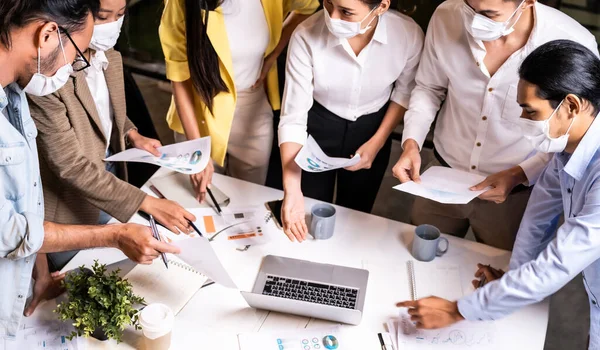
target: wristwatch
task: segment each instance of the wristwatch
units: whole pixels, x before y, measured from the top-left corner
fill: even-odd
[[[128,136],[129,136],[129,133],[134,130],[137,131],[138,129],[137,127],[133,127],[126,132],[124,136],[125,142],[126,147],[131,146],[133,146],[132,145]]]

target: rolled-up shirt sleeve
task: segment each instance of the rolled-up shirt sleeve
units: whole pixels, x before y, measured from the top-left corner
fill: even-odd
[[[166,0],[159,28],[159,35],[161,44],[165,58],[167,78],[174,82],[182,82],[190,79],[190,72],[188,64],[185,13],[184,0]]]
[[[307,128],[308,112],[312,106],[313,102],[313,75],[312,58],[310,54],[308,45],[302,37],[302,31],[297,30],[293,35],[291,40],[289,46],[286,70],[286,82],[283,97],[282,111],[278,129],[279,139],[279,145],[288,142],[292,142],[304,145],[307,138]]]
[[[421,149],[442,102],[446,96],[449,80],[438,59],[436,51],[436,47],[442,47],[436,44],[435,31],[436,22],[441,19],[436,20],[437,15],[434,13],[429,25],[426,36],[422,56],[416,75],[416,86],[412,92],[408,110],[405,115],[403,132],[402,145],[409,139],[415,140]]]
[[[409,56],[405,66],[402,72],[394,84],[394,88],[390,98],[390,100],[407,109],[409,106],[410,96],[415,86],[415,78],[419,64],[423,47],[424,35],[420,27],[415,24],[414,27],[414,33],[411,37],[413,40],[410,50]]]
[[[586,203],[576,217],[569,217],[559,229],[557,235],[535,259],[525,263],[514,269],[509,270],[500,280],[494,281],[470,295],[458,300],[458,307],[461,314],[468,320],[493,320],[503,317],[524,306],[538,302],[554,293],[592,263],[600,258],[600,185],[597,181],[587,193],[586,198]]]
[[[530,186],[534,185],[537,181],[540,175],[550,160],[553,154],[538,152],[536,154],[520,163],[519,165],[523,170],[527,178],[527,184]]]
[[[3,199],[0,201],[0,258],[14,260],[25,258],[38,252],[42,246],[44,237],[43,224],[43,217],[35,213],[23,212],[25,213],[19,213],[15,211],[11,203]],[[2,189],[0,189],[1,198],[5,198]]]

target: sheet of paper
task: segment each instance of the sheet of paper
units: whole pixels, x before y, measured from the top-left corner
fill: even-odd
[[[471,191],[469,188],[482,182],[485,178],[484,176],[467,172],[461,171],[446,167],[435,166],[430,168],[421,175],[421,183],[409,182],[395,186],[394,189],[398,190],[445,204],[466,204],[487,190],[477,191]]]
[[[0,349],[7,350],[21,350],[25,349],[30,350],[85,350],[85,342],[78,338],[73,339],[71,342],[65,337],[70,334],[73,328],[70,324],[56,320],[54,321],[44,321],[34,326],[23,326],[17,335],[16,340],[0,339]]]
[[[415,324],[411,321],[406,309],[400,311],[399,322],[399,330],[398,334],[399,344],[399,349],[407,350],[432,349],[488,349],[492,350],[496,349],[500,349],[501,339],[497,339],[494,324],[491,322],[473,322],[463,321],[455,324],[448,328],[433,330],[421,330],[416,328]]]
[[[204,274],[217,283],[229,288],[237,288],[230,276],[223,266],[207,239],[203,237],[198,237],[172,242],[181,249],[181,253],[177,257],[198,271]]]
[[[337,347],[330,347],[339,350],[374,349],[381,349],[382,347],[377,334],[358,331],[354,329],[344,329],[338,327],[302,329],[294,331],[267,332],[253,333],[243,333],[238,335],[240,350],[282,350],[327,349],[324,343],[333,344],[337,344]]]
[[[360,155],[356,154],[352,159],[330,157],[325,154],[312,136],[309,135],[305,144],[295,158],[295,162],[304,170],[308,172],[320,172],[342,168],[349,167],[357,164],[360,160]]]
[[[197,220],[195,224],[209,240],[218,242],[225,241],[237,246],[244,245],[258,245],[268,243],[270,235],[277,231],[275,224],[272,221],[272,215],[265,207],[232,207],[222,208],[223,212],[220,216],[211,209],[189,209],[191,213],[195,215]]]
[[[456,264],[451,264],[444,262],[423,262],[413,261],[417,298],[418,299],[430,296],[435,296],[449,300],[456,300],[463,297],[463,293],[460,272],[460,266]]]
[[[162,193],[165,198],[175,201],[185,208],[209,208],[215,206],[211,198],[207,196],[207,199],[201,203],[196,200],[195,194],[188,175],[175,172],[167,176],[151,179],[152,184]],[[230,202],[230,198],[216,186],[213,184],[209,186],[213,194],[221,207],[227,206]]]
[[[162,153],[162,157],[157,157],[146,151],[134,148],[123,151],[105,159],[105,161],[118,162],[116,161],[140,162],[153,164],[186,174],[193,174],[201,172],[207,165],[210,159],[211,147],[211,141],[210,137],[206,137],[198,139],[187,141],[161,147],[157,149]]]

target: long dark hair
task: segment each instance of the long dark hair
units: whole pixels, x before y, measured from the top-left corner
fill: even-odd
[[[214,97],[220,93],[229,91],[220,74],[219,59],[217,54],[207,34],[209,11],[213,11],[221,4],[223,0],[185,0],[186,20],[186,27],[187,55],[189,68],[191,77],[194,87],[207,107],[212,112]],[[202,10],[204,10],[204,18],[201,17]]]
[[[589,102],[593,107],[596,114],[600,107],[600,60],[592,51],[580,44],[569,40],[555,40],[542,45],[534,50],[523,62],[519,70],[519,77],[537,87],[536,95],[542,99],[549,100],[552,107],[556,108],[560,102],[569,94],[573,94]]]
[[[14,29],[21,28],[33,21],[38,20],[52,21],[57,23],[61,27],[71,33],[75,33],[84,28],[86,23],[87,17],[91,11],[95,15],[99,8],[99,0],[0,0],[0,44],[10,50],[12,43],[10,33]]]

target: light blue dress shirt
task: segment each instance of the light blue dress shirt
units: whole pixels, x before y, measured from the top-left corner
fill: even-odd
[[[583,270],[585,288],[588,293],[591,313],[590,336],[590,349],[600,350],[600,307],[599,303],[600,291],[600,121],[598,115],[572,155],[565,152],[556,154],[542,173],[532,193],[518,232],[508,272],[500,279],[490,283],[458,301],[459,312],[468,320],[491,320],[500,318],[522,307],[542,300],[557,291]],[[566,221],[555,234],[549,228],[562,210]]]
[[[32,270],[35,262],[36,253],[41,247],[44,239],[43,222],[44,213],[43,198],[36,143],[37,130],[31,117],[26,97],[22,90],[14,83],[4,89],[0,88],[0,337],[15,337],[19,326],[31,285]]]

